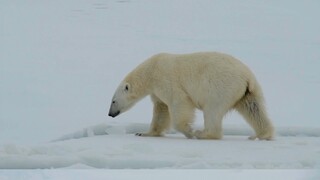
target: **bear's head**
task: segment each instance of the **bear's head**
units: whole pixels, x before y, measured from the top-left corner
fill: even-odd
[[[112,99],[112,100],[108,116],[115,117],[131,108],[137,101],[137,99],[135,96],[131,86],[130,83],[126,82],[122,82],[117,89]]]

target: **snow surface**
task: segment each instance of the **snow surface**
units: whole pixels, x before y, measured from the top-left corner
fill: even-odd
[[[110,180],[108,179],[117,180],[146,179],[160,180],[167,179],[179,179],[183,178],[185,180],[204,179],[202,180],[211,179],[218,179],[229,180],[240,179],[253,180],[259,178],[259,180],[281,179],[300,180],[319,180],[319,173],[311,170],[261,170],[257,171],[249,170],[190,170],[186,171],[178,170],[119,170],[115,171],[107,170],[70,170],[66,171],[58,170],[44,170],[40,171],[38,170],[26,171],[22,170],[14,171],[8,171],[1,173],[0,169],[0,179],[3,180],[66,180],[74,179],[79,180],[86,180],[90,179],[99,180]]]
[[[316,20],[320,15],[320,2],[309,0],[303,1],[281,0],[256,1],[250,0],[239,1],[223,0],[165,0],[159,1],[137,0],[99,0],[11,1],[0,1],[0,169],[37,169],[60,168],[56,171],[0,171],[0,179],[86,179],[86,177],[109,177],[116,176],[125,179],[144,176],[153,177],[177,176],[177,171],[109,171],[103,173],[96,168],[121,169],[223,169],[218,171],[179,171],[190,179],[194,179],[202,173],[212,177],[242,178],[249,179],[248,173],[260,179],[312,179],[318,177],[320,166],[320,125],[318,109],[320,86],[320,23]],[[230,113],[224,121],[225,137],[219,141],[196,140],[185,139],[181,134],[171,131],[167,136],[159,138],[135,137],[134,133],[147,131],[152,114],[152,106],[148,97],[139,103],[130,111],[113,120],[106,116],[113,93],[121,79],[132,69],[151,55],[161,52],[188,53],[196,51],[221,51],[239,58],[253,70],[263,88],[269,113],[275,125],[278,135],[275,141],[250,141],[246,139],[253,132],[238,114]],[[197,112],[196,128],[201,128],[203,122],[201,113]],[[246,169],[263,169],[263,171],[251,171]],[[239,169],[230,172],[224,169]],[[268,169],[273,169],[274,177]],[[76,172],[69,169],[81,169]]]
[[[320,168],[320,128],[311,130],[297,136],[292,136],[285,131],[280,133],[287,136],[279,136],[273,141],[252,141],[247,139],[251,132],[244,129],[231,128],[225,133],[226,135],[223,139],[218,141],[208,140],[186,139],[183,135],[174,132],[168,133],[165,137],[155,138],[134,136],[132,132],[143,132],[147,125],[139,124],[134,124],[124,127],[117,125],[108,125],[103,124],[92,127],[90,127],[50,142],[34,146],[23,146],[12,144],[7,144],[0,147],[0,168],[13,169],[67,168],[86,169],[96,168],[119,169],[149,169],[162,168],[166,169],[170,168],[177,169],[244,169],[315,169]],[[247,136],[231,135],[227,132],[242,134],[247,134]],[[316,135],[312,131],[317,131]]]

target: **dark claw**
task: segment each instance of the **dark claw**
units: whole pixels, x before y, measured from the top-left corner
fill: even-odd
[[[134,135],[138,136],[142,136],[144,134],[140,133],[137,133]]]

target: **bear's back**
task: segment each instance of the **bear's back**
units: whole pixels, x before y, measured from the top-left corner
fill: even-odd
[[[210,99],[215,98],[224,97],[224,94],[233,94],[238,97],[242,96],[246,89],[246,88],[253,89],[256,84],[254,76],[248,67],[234,57],[226,54],[214,52],[198,52],[200,53],[184,54],[172,54],[162,53],[155,56],[151,61],[155,62],[154,65],[153,77],[158,87],[162,87],[175,89],[179,89],[188,94],[196,106],[200,109],[208,98]]]
[[[154,56],[149,59],[149,61],[152,61],[156,69],[159,68],[163,71],[167,71],[168,73],[171,71],[178,71],[182,73],[199,73],[201,74],[207,72],[205,71],[220,73],[251,73],[251,72],[247,66],[237,59],[227,54],[216,52],[196,52],[198,53],[184,54],[179,54],[161,53]]]

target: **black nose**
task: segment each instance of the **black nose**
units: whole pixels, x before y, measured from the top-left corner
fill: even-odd
[[[119,115],[120,113],[120,111],[118,111],[114,113],[110,112],[109,113],[108,115],[114,118],[115,117]]]

